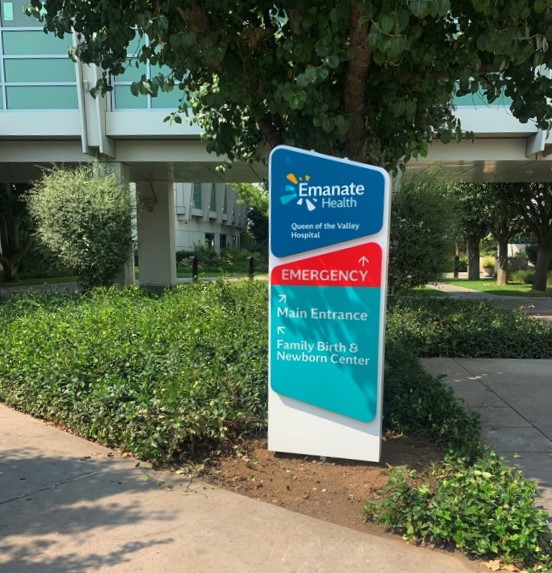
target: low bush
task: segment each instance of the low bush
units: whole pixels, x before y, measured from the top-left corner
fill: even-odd
[[[0,333],[0,399],[17,408],[61,424],[83,436],[126,449],[145,459],[164,460],[183,454],[189,456],[199,449],[218,450],[238,435],[264,428],[266,423],[267,335],[266,306],[266,285],[245,281],[233,285],[225,282],[183,286],[156,299],[135,288],[126,290],[95,290],[90,295],[65,297],[14,297],[0,305],[0,316],[5,326]]]
[[[399,298],[391,297],[388,304],[387,325],[387,339],[405,344],[416,356],[434,357],[505,358],[552,358],[552,325],[528,317],[521,312],[502,308],[488,301],[463,300],[450,298]]]
[[[538,571],[548,571],[551,564],[551,547],[547,513],[535,507],[536,486],[518,471],[504,465],[495,454],[488,452],[473,463],[455,455],[448,455],[444,461],[421,472],[399,468],[393,469],[380,501],[368,501],[364,506],[365,518],[376,522],[386,524],[409,539],[445,547],[454,546],[468,554],[482,558],[497,558],[523,568],[529,567]]]
[[[534,274],[535,274],[533,270],[519,270],[512,273],[511,277],[511,281],[515,283],[524,284],[528,284],[532,285],[534,281]]]
[[[480,426],[478,415],[467,410],[450,388],[446,387],[436,378],[425,372],[418,359],[396,343],[388,342],[386,349],[385,376],[383,410],[383,418],[384,428],[395,432],[410,435],[419,435],[438,442],[445,447],[452,447],[457,451],[462,451],[469,456],[477,455],[480,450],[479,436]]]

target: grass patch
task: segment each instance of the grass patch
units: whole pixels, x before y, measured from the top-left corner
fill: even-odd
[[[545,293],[536,291],[532,291],[532,284],[512,283],[505,285],[497,285],[495,279],[482,279],[478,281],[472,281],[461,279],[443,279],[441,282],[452,285],[460,286],[469,289],[494,295],[505,296],[534,297],[548,297],[552,296],[552,288]]]

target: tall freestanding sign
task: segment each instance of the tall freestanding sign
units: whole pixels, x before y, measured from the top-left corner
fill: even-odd
[[[380,458],[385,303],[388,251],[390,178],[383,169],[285,146],[275,148],[270,157],[270,299],[269,413],[268,448],[275,451],[374,461]]]

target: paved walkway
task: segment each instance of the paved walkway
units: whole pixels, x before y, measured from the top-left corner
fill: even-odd
[[[466,404],[481,415],[483,439],[489,443],[496,452],[504,456],[505,462],[521,469],[526,477],[535,481],[539,487],[538,504],[543,506],[552,516],[552,360],[476,359],[428,358],[421,360],[426,370],[435,376],[444,375],[444,383],[453,388],[456,395],[465,400]]]
[[[0,405],[0,571],[11,573],[159,572],[164,573],[269,573],[358,572],[375,571],[382,573],[456,573],[489,571],[480,564],[459,556],[408,545],[399,538],[379,537],[312,518],[198,482],[192,482],[178,475],[155,471],[146,464],[142,464]]]

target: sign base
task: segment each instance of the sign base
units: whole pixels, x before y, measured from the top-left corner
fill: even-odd
[[[381,453],[380,422],[366,423],[325,410],[312,405],[283,396],[269,389],[269,411],[268,450],[284,453],[301,454],[374,462],[379,462]]]

